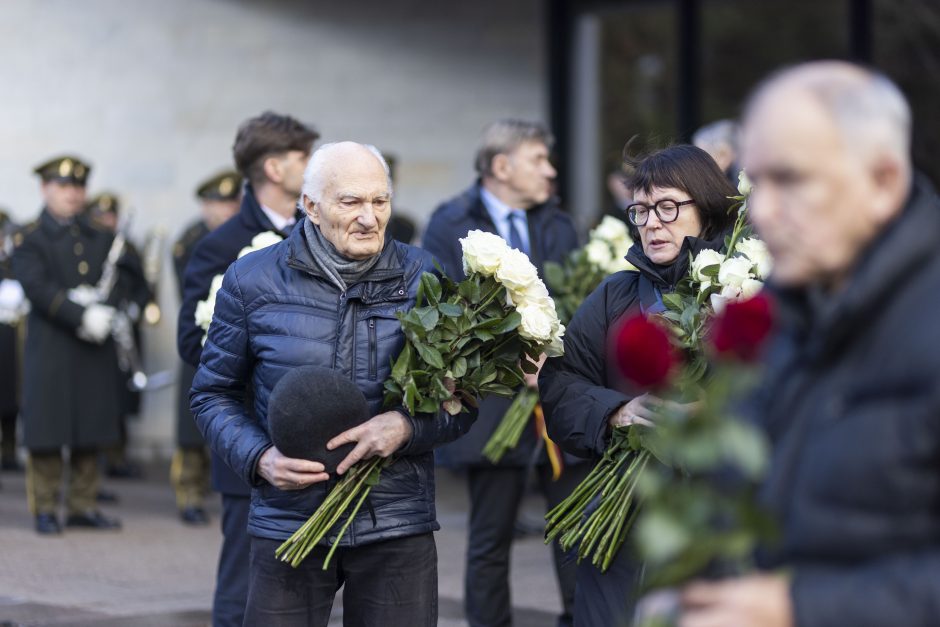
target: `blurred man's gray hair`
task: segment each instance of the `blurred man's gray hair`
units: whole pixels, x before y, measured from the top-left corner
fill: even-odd
[[[327,175],[330,171],[328,165],[338,149],[351,142],[341,141],[323,144],[311,156],[304,173],[304,181],[301,193],[315,203],[320,202],[327,183]],[[357,144],[370,152],[379,160],[385,171],[388,183],[389,196],[392,196],[393,190],[390,166],[380,151],[374,145],[352,142]]]
[[[727,119],[723,119],[715,121],[703,126],[696,131],[693,136],[693,144],[711,154],[713,150],[723,145],[728,146],[736,155],[738,151],[739,128],[737,123],[733,120]]]
[[[484,129],[480,146],[477,151],[475,159],[475,168],[479,176],[487,176],[492,174],[492,161],[498,154],[509,154],[521,145],[528,142],[539,142],[545,144],[550,150],[554,142],[554,137],[544,124],[536,122],[517,119],[503,119],[490,124]]]
[[[802,64],[785,69],[771,76],[758,86],[745,108],[747,114],[759,100],[773,92],[788,88],[794,88],[804,91],[816,99],[832,117],[846,146],[857,156],[864,159],[874,158],[886,152],[894,156],[910,177],[911,167],[911,112],[908,102],[898,87],[886,76],[876,71],[843,61],[817,61]]]

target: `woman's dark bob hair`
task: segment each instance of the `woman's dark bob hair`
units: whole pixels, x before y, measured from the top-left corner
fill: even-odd
[[[678,144],[658,150],[638,159],[623,156],[626,169],[633,171],[626,178],[626,185],[634,191],[641,190],[648,195],[655,188],[675,188],[684,191],[694,200],[703,228],[701,238],[710,240],[732,226],[736,216],[728,212],[734,201],[728,197],[738,195],[737,191],[710,155],[703,150],[692,145]],[[628,223],[634,240],[639,241],[638,227]]]

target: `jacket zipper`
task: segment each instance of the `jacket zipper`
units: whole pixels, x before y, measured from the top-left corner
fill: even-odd
[[[369,318],[369,376],[373,381],[377,376],[377,335],[374,318]]]

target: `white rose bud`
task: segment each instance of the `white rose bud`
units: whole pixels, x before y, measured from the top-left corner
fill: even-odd
[[[597,239],[593,239],[585,246],[585,251],[588,261],[593,265],[600,268],[605,268],[614,259],[609,244],[603,241]]]
[[[747,238],[740,241],[736,246],[736,251],[740,252],[747,256],[751,261],[756,269],[757,279],[766,280],[770,273],[773,265],[772,258],[765,244],[762,240],[755,238]]]
[[[740,195],[747,196],[751,193],[752,189],[752,184],[750,180],[747,176],[745,170],[741,169],[739,173],[738,178],[738,184],[737,188]]]
[[[719,294],[720,297],[726,301],[736,301],[740,299],[742,290],[739,286],[728,285],[724,286]]]
[[[707,267],[721,265],[723,258],[723,254],[711,249],[704,249],[692,260],[692,275],[694,280],[703,283],[710,282],[710,278],[702,274],[702,270]]]
[[[459,240],[463,250],[463,267],[466,275],[475,272],[486,276],[493,276],[499,268],[501,258],[505,251],[509,249],[504,240],[497,235],[479,230],[469,231],[466,237]]]
[[[750,277],[750,272],[752,265],[750,259],[743,257],[733,257],[722,262],[719,270],[718,279],[719,284],[725,287],[729,287],[740,288],[743,282]]]
[[[512,293],[514,302],[521,301],[524,294],[533,287],[537,283],[541,283],[536,269],[525,254],[517,250],[506,247],[499,261],[495,276],[497,280]]]

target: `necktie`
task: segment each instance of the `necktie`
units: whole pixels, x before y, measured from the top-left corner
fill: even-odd
[[[508,216],[509,228],[509,243],[511,247],[520,250],[528,256],[530,253],[529,247],[525,245],[524,241],[520,233],[518,226],[519,221],[524,221],[524,216],[517,210],[512,210]]]

